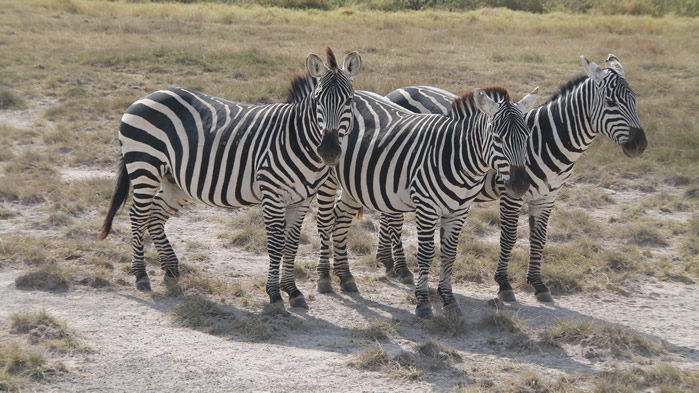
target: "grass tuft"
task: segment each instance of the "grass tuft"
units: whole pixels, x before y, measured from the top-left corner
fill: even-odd
[[[182,326],[186,327],[199,329],[211,334],[217,334],[224,330],[224,325],[229,325],[231,321],[235,319],[235,315],[222,309],[219,305],[210,301],[204,297],[199,295],[186,296],[184,301],[178,306],[174,312],[175,318]]]
[[[373,341],[387,341],[396,334],[398,333],[397,324],[389,320],[385,320],[375,319],[363,328],[358,328],[354,329],[354,332],[361,337]]]
[[[559,342],[585,346],[596,351],[610,351],[612,355],[627,358],[631,358],[636,355],[645,356],[655,356],[666,352],[665,346],[661,342],[643,335],[633,330],[605,322],[599,323],[587,320],[564,320],[549,329],[550,337]],[[595,352],[587,352],[594,356]]]
[[[30,343],[35,344],[41,344],[50,350],[61,353],[69,353],[90,351],[89,347],[82,344],[67,327],[66,323],[51,316],[44,310],[36,313],[15,313],[11,315],[11,333],[18,334],[28,334]]]
[[[27,106],[25,102],[21,97],[11,90],[3,88],[0,88],[0,110],[9,109],[25,109]]]

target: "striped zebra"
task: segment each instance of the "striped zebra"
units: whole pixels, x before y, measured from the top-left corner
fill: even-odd
[[[475,198],[485,175],[490,167],[496,168],[504,180],[505,187],[514,195],[520,195],[528,189],[528,181],[524,170],[526,141],[529,134],[522,114],[533,105],[538,89],[518,103],[510,103],[508,91],[500,87],[474,90],[454,100],[450,116],[413,114],[373,93],[356,91],[354,102],[355,124],[343,142],[343,151],[334,173],[318,192],[318,228],[321,239],[321,257],[318,267],[318,290],[322,293],[331,291],[329,256],[329,239],[332,232],[335,274],[339,276],[341,288],[346,291],[358,291],[347,261],[347,234],[353,218],[363,206],[381,212],[398,213],[415,211],[419,242],[418,259],[420,271],[415,293],[418,301],[416,315],[423,318],[432,318],[432,309],[428,296],[428,272],[435,254],[434,235],[437,222],[441,220],[441,269],[439,292],[443,299],[445,313],[462,314],[451,290],[451,273],[458,237],[467,215],[471,201]],[[337,187],[343,189],[339,201],[335,199]]]
[[[144,262],[144,237],[147,230],[157,249],[166,282],[176,280],[179,275],[177,258],[164,232],[165,222],[189,200],[197,200],[211,206],[230,208],[262,205],[270,261],[266,290],[271,302],[282,302],[280,288],[288,293],[290,306],[307,308],[303,295],[296,286],[293,271],[302,221],[308,210],[310,201],[329,173],[329,168],[337,162],[341,153],[340,136],[345,134],[352,124],[353,77],[360,71],[361,59],[356,52],[349,53],[340,69],[333,52],[327,47],[327,63],[312,53],[306,60],[308,75],[293,81],[291,95],[304,78],[316,78],[315,87],[305,99],[295,103],[260,105],[240,104],[182,88],[174,88],[157,91],[133,103],[122,117],[119,134],[121,154],[116,185],[100,235],[101,240],[108,235],[117,209],[124,204],[129,192],[129,183],[133,186],[133,203],[130,210],[133,254],[132,272],[136,277],[136,285],[139,290],[151,290]],[[283,257],[283,267],[280,286],[279,267]]]
[[[550,303],[553,299],[541,276],[542,253],[546,242],[547,225],[557,194],[571,175],[575,162],[590,145],[598,134],[604,134],[621,146],[623,152],[630,157],[638,156],[646,149],[647,141],[636,111],[636,96],[626,80],[624,71],[616,56],[610,54],[605,63],[605,70],[581,56],[586,75],[573,79],[566,84],[544,104],[526,113],[526,121],[532,132],[527,148],[528,159],[526,169],[532,185],[524,196],[519,197],[508,191],[495,171],[489,170],[483,188],[474,201],[485,202],[500,199],[500,215],[501,221],[500,254],[494,280],[499,284],[499,298],[505,301],[515,301],[515,296],[508,279],[507,268],[511,253],[517,237],[517,224],[520,212],[524,204],[528,204],[530,235],[530,260],[527,275],[527,282],[534,286],[537,300]],[[412,111],[420,113],[449,113],[449,102],[456,96],[443,90],[431,87],[409,87],[396,90],[387,95],[388,99]],[[389,274],[394,275],[407,268],[400,240],[400,233],[403,217],[399,215],[381,215],[377,258],[383,262]]]

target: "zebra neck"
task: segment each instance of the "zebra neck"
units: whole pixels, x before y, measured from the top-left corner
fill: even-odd
[[[476,177],[480,178],[485,175],[489,168],[490,148],[491,139],[488,134],[487,125],[487,118],[484,114],[480,113],[465,119],[459,120],[460,126],[460,130],[454,140],[456,144],[453,151],[458,152],[462,176],[472,180]]]
[[[587,79],[571,91],[527,113],[526,120],[532,131],[532,135],[529,139],[529,154],[534,154],[538,156],[548,155],[565,166],[571,167],[579,157],[590,146],[597,134],[593,130],[591,122],[591,116],[594,87],[591,80]]]
[[[309,100],[306,99],[293,105],[293,109],[289,112],[291,117],[285,122],[288,124],[287,131],[291,134],[287,137],[297,139],[300,144],[304,146],[306,151],[312,152],[311,157],[316,164],[323,165],[322,159],[317,152],[317,148],[320,144],[322,139],[322,133],[315,119],[315,112]]]

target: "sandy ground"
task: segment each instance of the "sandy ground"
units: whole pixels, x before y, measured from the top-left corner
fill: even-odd
[[[300,287],[309,300],[310,310],[290,309],[290,316],[276,316],[270,323],[274,331],[270,339],[256,342],[235,331],[218,336],[178,326],[172,313],[183,297],[166,298],[159,271],[153,278],[154,294],[144,294],[128,288],[98,289],[76,286],[64,293],[15,289],[14,280],[22,271],[7,268],[0,272],[0,322],[14,312],[46,310],[49,314],[64,319],[95,352],[68,356],[50,355],[52,360],[65,362],[71,373],[52,376],[47,383],[34,387],[39,391],[451,391],[460,385],[497,377],[511,367],[532,369],[550,377],[579,372],[589,374],[609,368],[622,360],[589,355],[594,348],[568,347],[558,351],[538,344],[537,332],[559,320],[582,319],[620,324],[668,343],[668,354],[642,360],[649,363],[665,361],[682,368],[699,369],[699,292],[695,285],[644,280],[630,283],[631,296],[624,296],[608,293],[558,296],[554,305],[538,304],[531,293],[518,292],[518,302],[506,306],[505,312],[522,320],[536,347],[525,350],[508,348],[509,333],[479,326],[479,321],[492,310],[486,302],[495,296],[495,286],[489,283],[457,285],[455,291],[466,317],[468,333],[456,337],[434,330],[433,323],[416,320],[413,316],[412,289],[397,282],[381,279],[381,270],[354,264],[361,293],[316,294],[314,279],[300,281]],[[376,319],[390,319],[397,325],[397,334],[381,346],[393,356],[432,339],[458,352],[464,360],[435,370],[426,370],[421,381],[393,378],[383,373],[358,370],[348,365],[355,355],[377,345],[356,332]],[[199,267],[210,273],[218,273],[227,279],[246,281],[264,277],[267,266],[266,257],[217,247],[216,233],[225,230],[226,225],[213,219],[220,211],[196,205],[169,223],[168,231],[175,246],[194,241],[210,245],[210,259]],[[221,298],[219,304],[233,312],[240,320],[263,313],[265,295],[257,292],[254,304],[244,307]],[[300,261],[315,261],[314,252],[301,252]],[[0,338],[5,341],[14,337],[2,332]],[[178,252],[186,259],[188,253],[180,247]],[[125,221],[126,215],[121,213],[116,220]]]

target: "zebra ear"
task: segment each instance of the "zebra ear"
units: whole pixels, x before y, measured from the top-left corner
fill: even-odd
[[[610,53],[605,63],[605,67],[613,70],[622,77],[625,78],[625,74],[623,68],[618,59],[615,55],[611,54]]]
[[[496,112],[498,108],[498,104],[492,99],[488,97],[486,93],[479,89],[474,89],[473,93],[474,95],[474,101],[477,108],[481,111],[489,115],[489,116],[493,116]]]
[[[537,97],[539,88],[538,85],[533,91],[526,96],[519,102],[515,105],[522,113],[526,113],[533,107]]]
[[[589,78],[593,80],[594,82],[599,83],[603,80],[606,75],[606,71],[600,69],[598,65],[588,60],[583,56],[581,56],[581,60],[585,71]]]
[[[347,55],[343,63],[342,69],[348,74],[350,78],[352,78],[359,73],[361,66],[361,57],[355,50]]]
[[[328,72],[328,68],[324,64],[322,60],[315,54],[309,54],[306,61],[306,65],[308,73],[313,77],[317,79],[321,78]]]

